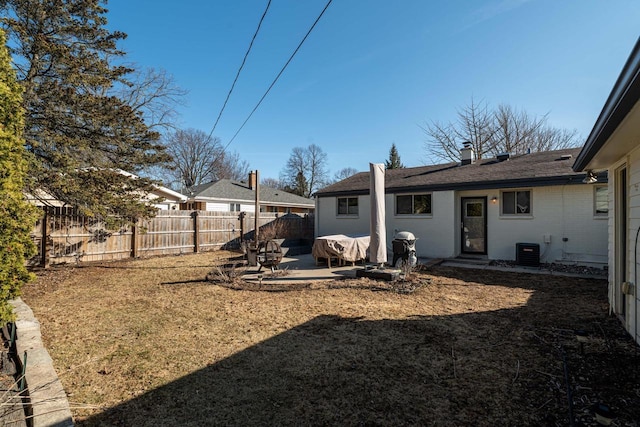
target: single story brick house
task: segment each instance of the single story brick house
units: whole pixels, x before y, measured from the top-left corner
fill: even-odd
[[[604,172],[596,185],[583,183],[587,174],[572,169],[579,148],[511,156],[506,154],[493,158],[474,161],[470,149],[462,149],[462,162],[417,167],[385,170],[385,207],[387,243],[391,242],[397,231],[411,231],[417,238],[416,249],[419,257],[448,258],[464,256],[515,261],[517,243],[538,245],[539,261],[607,265],[607,176]],[[316,236],[338,234],[355,235],[370,234],[369,172],[362,172],[316,192]]]
[[[247,182],[224,179],[195,186],[185,193],[189,200],[181,204],[180,209],[185,210],[199,210],[225,212],[255,212],[255,195],[257,184],[257,173],[251,171]],[[258,190],[260,201],[260,212],[283,214],[306,214],[313,213],[315,208],[314,200],[303,197],[284,191],[261,185]]]
[[[611,92],[582,150],[578,155],[573,170],[592,173],[608,171],[608,230],[609,300],[611,311],[619,317],[627,331],[640,343],[638,308],[638,275],[640,236],[640,39],[638,39]]]

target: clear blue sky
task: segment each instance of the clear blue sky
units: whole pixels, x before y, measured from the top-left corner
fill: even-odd
[[[420,126],[429,121],[455,121],[457,109],[468,104],[472,97],[495,106],[503,102],[537,115],[549,114],[549,124],[576,130],[586,139],[628,55],[640,34],[640,2],[636,0],[432,0],[335,0],[255,114],[230,146],[263,178],[279,176],[293,148],[317,144],[327,153],[330,175],[347,166],[367,171],[369,162],[384,162],[394,142],[406,167],[432,163],[425,148],[425,136]],[[129,34],[120,46],[129,53],[128,59],[142,67],[162,68],[172,75],[178,85],[189,92],[181,114],[180,126],[210,132],[268,0],[169,1],[165,0],[109,0],[108,27]],[[326,4],[326,0],[273,0],[251,53],[215,133],[225,144],[232,138]]]

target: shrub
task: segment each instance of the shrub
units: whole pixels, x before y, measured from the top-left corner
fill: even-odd
[[[23,190],[28,168],[27,155],[22,137],[24,125],[24,112],[22,106],[22,90],[16,79],[15,73],[10,64],[10,59],[6,44],[5,34],[0,29],[0,325],[14,319],[12,308],[8,301],[19,295],[21,286],[32,278],[25,265],[25,258],[35,254],[35,247],[30,237],[30,233],[37,218],[37,208],[26,201]]]

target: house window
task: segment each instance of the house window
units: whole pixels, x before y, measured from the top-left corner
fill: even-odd
[[[337,200],[337,211],[338,215],[358,215],[358,197],[339,197]]]
[[[594,186],[594,215],[596,216],[607,217],[609,208],[608,205],[608,190],[607,186]]]
[[[522,190],[520,191],[508,191],[502,192],[502,215],[531,215],[532,211],[531,204],[531,190]]]
[[[186,202],[181,204],[180,206],[180,210],[206,210],[206,202],[193,201],[191,202]]]
[[[233,212],[240,212],[240,204],[238,203],[230,203],[230,211]]]
[[[409,195],[396,195],[396,215],[429,215],[432,213],[431,202],[431,194],[413,194]]]

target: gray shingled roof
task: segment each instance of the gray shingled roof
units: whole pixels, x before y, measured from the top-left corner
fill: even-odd
[[[193,187],[189,195],[191,198],[202,199],[242,200],[254,202],[255,194],[254,190],[250,189],[246,182],[239,182],[226,179],[222,179],[218,181],[200,185]],[[279,205],[294,206],[301,206],[309,208],[313,208],[315,204],[314,200],[295,195],[284,191],[260,185],[259,190],[261,203],[271,203]]]
[[[530,186],[580,184],[586,173],[576,173],[571,169],[580,148],[552,151],[540,152],[515,156],[501,162],[494,158],[481,160],[469,165],[454,163],[408,168],[385,170],[385,188],[387,193],[417,191],[415,190],[431,191],[500,188]],[[369,194],[369,172],[362,172],[320,190],[315,194],[320,197],[327,197],[346,194]],[[606,182],[606,173],[599,177],[599,181]],[[572,156],[564,160],[568,155]]]

